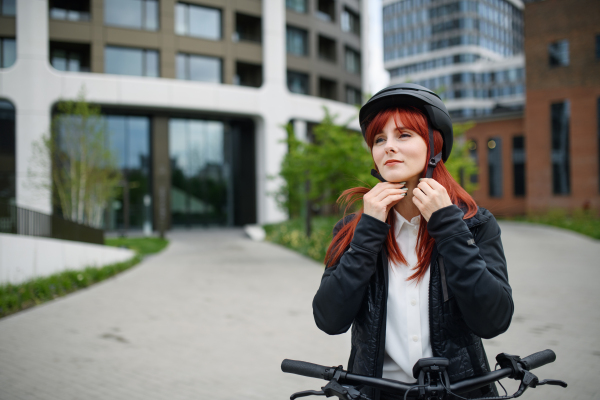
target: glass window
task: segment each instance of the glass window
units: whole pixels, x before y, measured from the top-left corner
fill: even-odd
[[[361,92],[360,90],[350,86],[346,86],[346,103],[353,105],[362,105]]]
[[[488,165],[489,187],[489,197],[502,197],[502,188],[503,184],[502,171],[502,138],[493,138],[488,141]]]
[[[141,229],[145,224],[151,224],[151,212],[147,212],[144,199],[151,196],[150,122],[150,118],[143,116],[108,115],[104,117],[108,133],[108,146],[116,156],[117,164],[120,168],[124,178],[127,183],[128,191],[120,189],[106,211],[105,229],[110,230],[120,229],[125,227]],[[127,203],[127,218],[125,215]]]
[[[569,44],[568,40],[561,40],[548,45],[549,63],[550,67],[563,66],[569,66]]]
[[[50,64],[56,69],[61,71],[82,72],[90,72],[90,56],[90,46],[86,45],[70,43],[66,43],[50,42]]]
[[[217,224],[222,226],[227,224],[228,205],[232,199],[227,176],[228,164],[226,157],[227,134],[225,124],[219,121],[184,119],[169,119],[169,155],[171,162],[171,212],[173,225]]]
[[[244,14],[236,13],[236,40],[249,41],[253,42],[260,43],[262,39],[262,33],[261,18],[259,17]]]
[[[14,201],[16,196],[15,183],[16,170],[15,121],[15,107],[9,102],[4,100],[0,100],[0,200]]]
[[[140,76],[159,77],[158,52],[154,50],[150,50],[133,48],[107,46],[105,49],[105,73],[111,74]]]
[[[337,95],[337,83],[333,80],[328,79],[324,78],[319,78],[319,97],[320,97],[332,100],[337,100],[338,96]]]
[[[188,54],[178,53],[176,61],[176,67],[177,79],[218,83],[222,83],[222,62],[220,58]]]
[[[341,20],[341,27],[344,32],[350,32],[360,36],[360,20],[358,14],[346,8],[342,11]]]
[[[309,78],[308,74],[300,73],[299,72],[287,71],[287,83],[289,91],[293,93],[305,94],[309,94]]]
[[[90,21],[90,7],[89,0],[49,0],[49,14],[50,18],[55,19],[73,21]]]
[[[184,35],[214,40],[220,40],[222,37],[222,29],[221,10],[215,8],[211,8],[183,3],[177,3],[175,11],[176,16],[175,27],[175,32],[180,35]]]
[[[551,155],[552,165],[552,173],[553,193],[561,195],[570,194],[570,140],[569,136],[570,114],[570,104],[568,100],[564,102],[551,104],[551,131],[552,151]]]
[[[304,56],[308,55],[308,41],[307,37],[308,35],[306,30],[301,29],[288,26],[286,30],[286,45],[287,53],[299,56]]]
[[[318,53],[319,59],[335,63],[337,59],[336,43],[335,40],[327,38],[323,36],[319,35],[318,38]]]
[[[0,14],[4,16],[15,16],[16,14],[16,0],[0,0]]]
[[[330,22],[335,20],[335,2],[332,0],[317,0],[317,5],[316,16],[322,20]]]
[[[356,51],[347,47],[346,46],[345,53],[345,65],[348,72],[355,73],[359,74],[361,69],[360,62],[361,64],[360,58],[360,54]]]
[[[153,30],[158,30],[158,0],[104,0],[104,10],[105,24],[109,25],[136,29]]]
[[[0,38],[0,68],[6,68],[10,67],[15,63],[16,59],[16,43],[15,39],[11,38]]]
[[[294,11],[300,13],[306,13],[307,11],[307,4],[306,0],[286,0],[286,8]]]
[[[524,136],[514,136],[513,139],[513,174],[514,196],[519,197],[525,196],[525,149],[524,145],[525,140]]]

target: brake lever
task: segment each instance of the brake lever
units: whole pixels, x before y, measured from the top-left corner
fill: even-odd
[[[322,391],[306,390],[307,391],[303,391],[295,393],[290,396],[290,400],[293,400],[297,398],[309,396],[313,395],[316,396],[323,396],[326,394]]]
[[[561,380],[547,379],[546,379],[542,381],[538,383],[537,382],[537,386],[546,385],[553,385],[560,386],[564,388],[568,387],[567,383]]]
[[[361,392],[352,387],[345,387],[341,385],[336,379],[332,380],[325,386],[322,389],[326,397],[336,396],[340,399],[345,400],[361,400],[365,398]]]

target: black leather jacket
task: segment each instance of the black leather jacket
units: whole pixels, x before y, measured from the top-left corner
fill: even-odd
[[[456,204],[435,211],[426,225],[435,242],[430,269],[429,302],[430,337],[433,355],[437,357],[445,357],[450,360],[449,375],[452,382],[490,371],[481,338],[492,338],[506,331],[510,324],[514,309],[499,227],[493,215],[486,209],[480,207],[474,217],[464,220],[464,212]],[[313,300],[313,312],[317,327],[329,334],[342,334],[352,326],[352,347],[347,370],[355,373],[378,377],[382,376],[385,345],[388,274],[388,261],[384,244],[390,225],[363,213],[357,225],[352,241],[336,265],[325,269],[320,286]],[[495,385],[464,397],[497,396]],[[363,391],[375,400],[379,399],[379,391],[364,387]],[[333,234],[337,233],[346,220],[336,223]]]

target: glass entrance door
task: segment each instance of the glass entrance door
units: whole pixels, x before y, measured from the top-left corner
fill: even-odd
[[[171,203],[172,225],[199,226],[216,226],[231,225],[232,209],[231,183],[229,177],[229,168],[225,129],[225,123],[218,121],[187,119],[178,119],[172,118],[169,123],[169,148],[171,167]]]

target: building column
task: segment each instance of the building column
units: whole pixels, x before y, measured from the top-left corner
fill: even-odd
[[[60,92],[58,87],[50,87],[57,82],[49,77],[50,71],[48,56],[48,0],[17,0],[16,27],[17,60],[12,69],[4,76],[3,89],[14,102],[16,110],[16,200],[18,206],[46,213],[52,213],[52,206],[50,185],[51,179],[49,169],[38,168],[35,183],[29,178],[28,171],[36,165],[34,143],[40,143],[41,138],[50,131],[52,101],[48,94]],[[18,82],[18,87],[13,86],[9,82]]]

